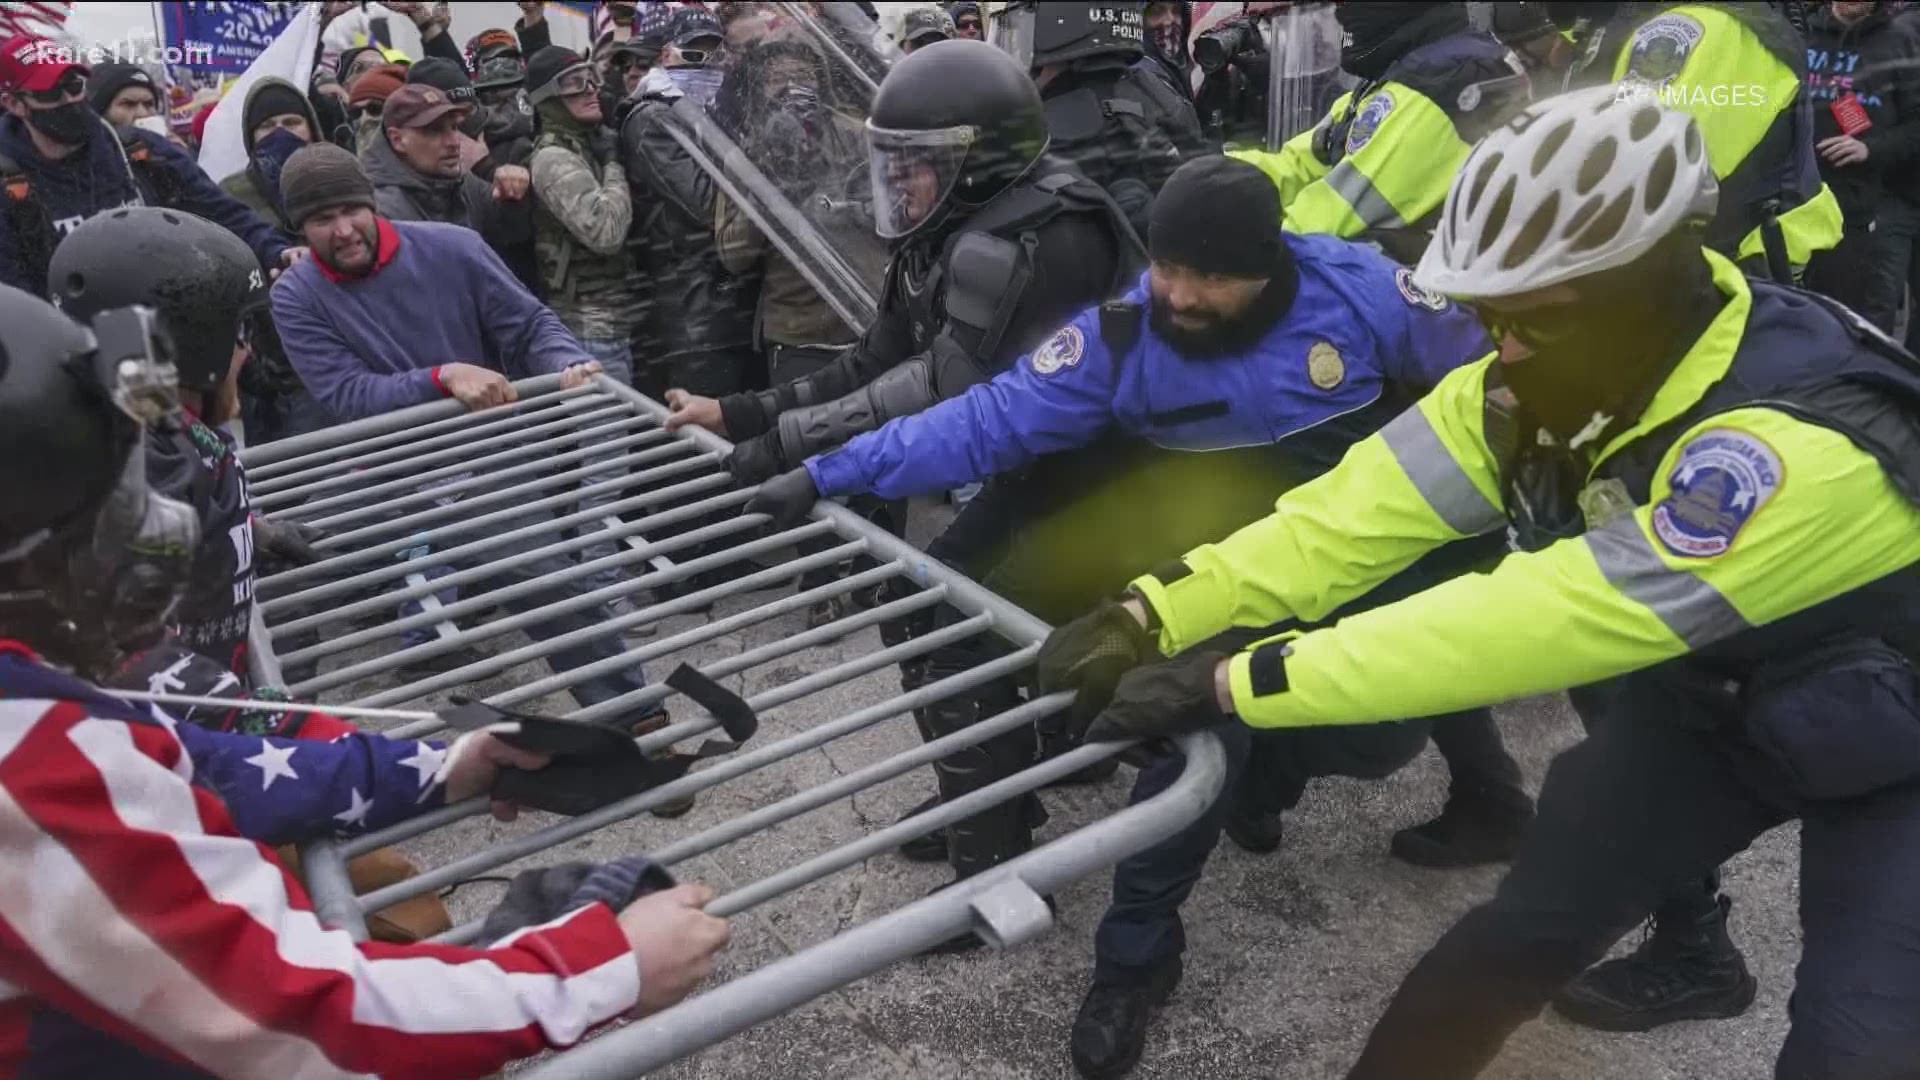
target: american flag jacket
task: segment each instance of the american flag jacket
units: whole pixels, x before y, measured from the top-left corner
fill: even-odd
[[[630,1010],[639,995],[639,969],[610,909],[598,903],[500,940],[491,949],[353,942],[345,932],[322,928],[300,883],[276,859],[266,844],[381,828],[442,803],[440,746],[355,733],[322,743],[221,732],[175,722],[155,708],[125,703],[46,665],[18,643],[0,640],[0,1080],[21,1076],[270,1077],[274,1080],[345,1077],[479,1077],[516,1058],[572,1043],[591,1027]]]

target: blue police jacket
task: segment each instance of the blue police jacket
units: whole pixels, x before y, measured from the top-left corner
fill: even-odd
[[[1100,308],[1088,308],[1037,349],[994,378],[912,416],[900,417],[804,464],[823,497],[871,492],[887,499],[946,490],[1019,468],[1044,455],[1086,446],[1113,427],[1172,451],[1212,451],[1283,443],[1324,467],[1455,368],[1486,356],[1493,347],[1477,318],[1458,304],[1414,287],[1409,271],[1369,247],[1332,237],[1285,234],[1300,276],[1291,310],[1245,354],[1192,358],[1181,355],[1144,324],[1125,353],[1117,356],[1102,337]],[[1124,301],[1147,305],[1149,288],[1144,275]]]

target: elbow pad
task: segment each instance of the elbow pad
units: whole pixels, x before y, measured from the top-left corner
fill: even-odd
[[[781,413],[778,423],[779,439],[787,460],[796,462],[839,445],[864,432],[874,430],[891,419],[921,411],[935,400],[930,371],[924,357],[915,357],[887,371],[860,390],[833,401]]]

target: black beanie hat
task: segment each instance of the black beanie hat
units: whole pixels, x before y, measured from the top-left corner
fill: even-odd
[[[94,111],[104,114],[117,94],[130,86],[142,86],[153,94],[156,107],[164,111],[167,103],[165,97],[155,85],[150,73],[138,65],[119,63],[102,63],[92,69],[86,85],[88,100]]]
[[[1191,159],[1169,176],[1150,209],[1149,250],[1152,258],[1199,271],[1248,278],[1273,277],[1290,255],[1282,237],[1280,204],[1276,185],[1257,167],[1230,157],[1215,155]]]
[[[422,84],[434,87],[442,91],[450,102],[460,105],[472,105],[475,99],[474,85],[462,65],[442,57],[427,57],[414,64],[408,69],[407,82],[411,84]]]
[[[354,154],[332,143],[322,142],[301,148],[289,158],[281,173],[280,188],[285,213],[293,228],[299,228],[307,217],[323,209],[344,205],[375,207],[374,187]]]
[[[525,88],[530,95],[551,82],[562,72],[583,63],[582,58],[572,50],[559,46],[547,46],[534,53],[527,63]]]
[[[309,115],[307,99],[293,87],[275,82],[262,85],[248,95],[243,116],[243,129],[246,139],[251,140],[251,133],[264,121],[271,117],[290,114],[305,117]],[[318,137],[319,132],[310,132],[311,136]]]

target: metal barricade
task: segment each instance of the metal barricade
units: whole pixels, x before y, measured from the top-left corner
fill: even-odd
[[[301,861],[321,919],[363,938],[369,912],[470,879],[911,714],[911,710],[1013,674],[1029,664],[1048,627],[1031,615],[837,504],[822,501],[805,524],[767,534],[767,517],[740,512],[751,491],[736,489],[719,463],[730,445],[701,430],[664,431],[666,408],[604,377],[569,391],[553,375],[518,382],[516,404],[471,414],[448,400],[249,450],[245,458],[259,512],[327,528],[320,563],[260,578],[253,654],[257,678],[276,682],[290,670],[294,696],[338,705],[399,737],[429,737],[443,726],[433,713],[390,708],[499,676],[523,663],[718,601],[766,591],[750,607],[553,674],[497,689],[481,699],[499,707],[524,705],[635,663],[667,661],[699,643],[903,576],[919,591],[710,662],[699,670],[716,680],[782,659],[864,628],[947,604],[962,614],[950,624],[746,697],[758,715],[988,631],[1011,643],[1008,653],[905,693],[876,693],[836,719],[705,762],[682,778],[574,818],[559,818],[360,897],[349,886],[346,860],[486,812],[485,798],[446,807],[370,835],[305,844]],[[998,948],[1022,944],[1052,925],[1044,895],[1169,837],[1193,821],[1220,792],[1224,753],[1211,734],[1184,739],[1185,772],[1170,789],[959,884],[862,923],[559,1055],[524,1075],[568,1079],[638,1076],[970,930]],[[722,917],[746,913],[989,807],[1011,800],[1124,750],[1124,743],[1080,746],[967,796],[822,852],[797,854],[786,867],[719,895],[706,910]],[[959,732],[771,800],[648,852],[668,867],[779,826],[1063,708],[1067,694],[1030,701]],[[636,601],[631,612],[493,654],[449,663],[464,647],[567,615],[596,617],[617,596]],[[675,692],[658,683],[560,714],[589,721],[651,708]],[[715,730],[718,721],[701,714],[637,739],[652,752]],[[798,576],[861,558],[872,565],[813,587],[791,587]],[[381,690],[365,685],[405,664],[442,661]],[[478,922],[456,927],[440,940],[467,943],[479,934]],[[563,568],[529,579],[524,568],[544,558]],[[700,576],[717,568],[733,575],[713,585]],[[411,631],[419,640],[394,650],[390,640]]]

